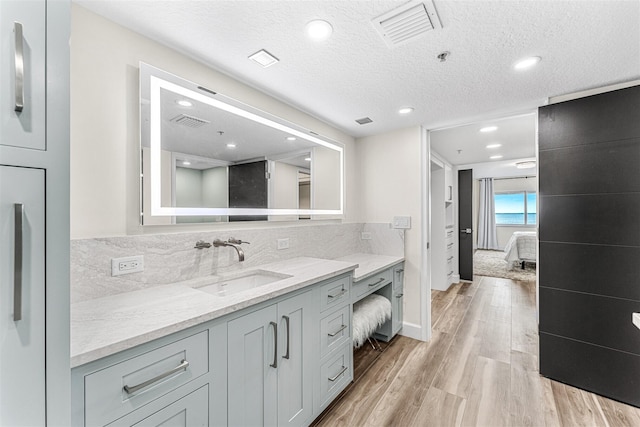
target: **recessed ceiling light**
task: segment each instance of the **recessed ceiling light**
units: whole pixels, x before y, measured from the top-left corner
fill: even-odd
[[[487,126],[489,127],[484,127],[480,129],[480,132],[486,133],[487,132],[492,132],[498,129],[497,126]]]
[[[229,143],[225,145],[228,147],[226,148],[232,149],[236,148],[236,144],[234,143]]]
[[[541,57],[537,56],[532,56],[534,57],[523,58],[525,59],[520,60],[513,65],[514,69],[519,70],[524,70],[532,67],[541,61]]]
[[[279,59],[274,56],[265,50],[263,49],[247,57],[260,65],[264,68],[266,68],[279,62]]]
[[[493,155],[495,156],[490,156],[491,161],[492,160],[495,160],[503,158],[503,156],[501,155]]]
[[[308,36],[312,39],[318,41],[322,41],[328,39],[331,35],[333,31],[333,28],[329,22],[322,20],[313,20],[306,24],[305,30]]]
[[[295,141],[296,139],[296,137],[290,136],[286,137],[286,140],[291,141]]]
[[[308,162],[312,161],[311,160],[311,158],[310,157],[306,157],[304,160]]]
[[[498,148],[502,146],[502,144],[494,143],[495,144],[490,144],[486,146],[487,149],[491,149]]]
[[[536,165],[536,161],[521,161],[523,162],[518,162],[515,164],[518,169],[523,169],[534,168]]]
[[[193,106],[192,102],[191,102],[187,100],[177,100],[176,103],[181,106],[184,107],[189,107]]]
[[[182,162],[182,165],[187,166],[191,165],[191,162],[190,162],[186,160]]]
[[[409,114],[414,111],[414,108],[412,107],[403,107],[398,110],[398,113],[404,115]]]

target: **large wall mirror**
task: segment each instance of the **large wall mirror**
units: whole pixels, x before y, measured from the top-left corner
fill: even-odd
[[[143,225],[264,220],[298,220],[341,217],[343,210],[344,164],[344,146],[310,131],[194,83],[141,62],[140,67],[141,140],[141,187],[142,221]]]

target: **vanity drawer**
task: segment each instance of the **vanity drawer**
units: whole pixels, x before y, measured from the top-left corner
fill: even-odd
[[[386,269],[366,279],[356,282],[354,282],[353,287],[354,301],[357,301],[363,296],[386,285],[392,281],[392,269]]]
[[[85,376],[85,425],[104,425],[172,391],[209,371],[208,360],[208,330],[199,333],[105,368]]]
[[[321,333],[320,342],[320,356],[321,358],[327,355],[337,348],[349,341],[351,328],[350,315],[351,309],[351,305],[346,305],[341,309],[326,316],[321,320],[320,329]]]
[[[338,307],[349,302],[350,300],[350,276],[347,276],[322,285],[320,289],[321,296],[320,309],[321,312],[334,307]]]
[[[324,410],[327,405],[350,383],[352,379],[353,371],[351,365],[351,344],[349,343],[343,347],[343,349],[330,358],[321,366],[320,389],[320,411]]]

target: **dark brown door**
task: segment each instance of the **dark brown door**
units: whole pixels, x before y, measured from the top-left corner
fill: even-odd
[[[472,212],[472,190],[473,184],[472,169],[458,170],[459,204],[459,267],[460,279],[469,281],[473,280],[473,253]]]

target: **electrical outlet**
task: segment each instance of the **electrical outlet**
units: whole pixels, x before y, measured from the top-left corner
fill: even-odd
[[[118,258],[114,258],[111,260],[112,276],[116,276],[144,271],[144,260],[143,255],[137,255],[139,256],[134,256]]]
[[[371,240],[372,238],[371,232],[361,232],[361,240]]]
[[[289,247],[289,238],[285,238],[283,239],[277,239],[277,249],[279,250],[288,249]]]

